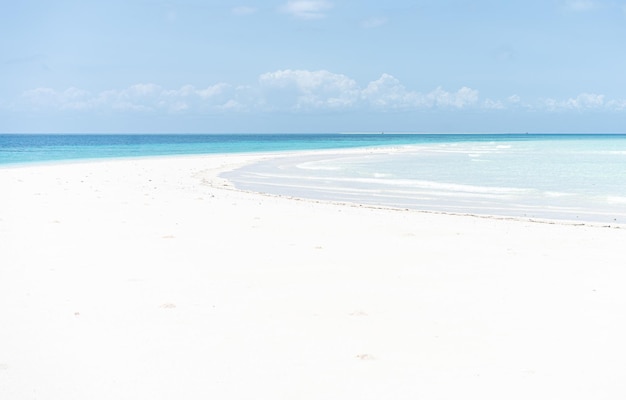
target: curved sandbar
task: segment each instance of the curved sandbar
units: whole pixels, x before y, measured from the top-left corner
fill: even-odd
[[[317,399],[340,398],[378,399],[457,398],[618,398],[626,395],[623,382],[626,326],[623,322],[626,230],[563,224],[537,224],[529,221],[414,212],[297,200],[233,190],[218,173],[272,155],[232,155],[109,161],[0,169],[0,322],[0,398],[80,399],[181,398],[189,399],[284,398]]]

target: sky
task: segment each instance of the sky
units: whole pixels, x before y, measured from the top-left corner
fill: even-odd
[[[3,3],[0,15],[0,132],[134,133],[294,133],[317,132],[516,133],[531,132],[626,133],[626,0],[472,0],[263,0],[107,0],[22,0]]]

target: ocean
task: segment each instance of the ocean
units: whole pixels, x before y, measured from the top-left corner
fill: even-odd
[[[388,135],[298,134],[122,134],[0,134],[0,165],[94,159],[132,157],[229,153],[284,151],[299,150],[312,150],[384,145],[395,145],[442,139],[434,135]],[[451,135],[447,140],[455,140]]]
[[[251,134],[247,135],[0,135],[0,167],[45,162],[63,162],[75,160],[174,155],[343,149],[365,147],[368,151],[350,152],[324,152],[314,155],[292,155],[273,158],[223,175],[241,189],[265,192],[280,195],[431,211],[537,219],[561,220],[618,225],[626,223],[626,135],[578,134],[429,135],[419,134]]]

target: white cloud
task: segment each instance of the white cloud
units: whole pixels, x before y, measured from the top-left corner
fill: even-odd
[[[49,88],[39,88],[25,92],[22,97],[23,106],[40,110],[111,110],[135,112],[148,112],[163,111],[172,113],[191,112],[243,112],[255,109],[262,111],[303,111],[326,110],[330,111],[368,109],[383,111],[429,108],[463,108],[478,104],[478,91],[464,87],[453,93],[439,88],[425,94],[408,90],[393,75],[383,74],[379,79],[369,82],[364,88],[359,86],[356,81],[345,75],[322,70],[315,71],[285,69],[259,75],[258,85],[236,87],[226,83],[219,83],[203,88],[187,85],[174,89],[167,89],[152,83],[139,83],[123,89],[113,89],[94,94],[75,88],[59,91]]]
[[[355,81],[344,75],[332,73],[324,70],[319,71],[297,70],[281,70],[263,74],[259,78],[259,82],[267,97],[265,104],[286,105],[296,109],[309,108],[321,108],[326,107],[332,109],[351,107],[358,100],[360,92]]]
[[[223,83],[219,83],[202,89],[196,89],[192,86],[184,87],[185,91],[184,93],[180,91],[174,94],[181,95],[185,95],[190,96],[197,95],[203,99],[207,99],[223,94],[231,88],[229,84]]]
[[[427,95],[427,97],[432,105],[435,105],[441,107],[447,107],[464,108],[467,106],[475,104],[478,100],[478,91],[467,87],[463,87],[454,93],[448,92],[439,87]]]
[[[607,108],[611,109],[612,110],[621,111],[626,110],[626,100],[610,100],[605,103]]]
[[[231,10],[233,14],[240,16],[249,15],[253,14],[257,12],[257,9],[253,7],[247,6],[239,6],[237,7],[236,7]]]
[[[85,110],[93,107],[92,103],[90,100],[90,92],[73,87],[71,87],[63,91],[58,92],[50,88],[38,88],[24,92],[23,97],[28,103],[39,109],[46,109],[53,108],[71,110]]]
[[[326,17],[326,11],[330,10],[333,6],[331,2],[324,0],[291,0],[281,7],[282,11],[291,15],[297,18],[306,19],[318,19]]]
[[[158,85],[150,83],[143,83],[133,85],[125,89],[117,90],[106,90],[94,95],[86,91],[75,88],[70,88],[60,92],[50,88],[38,88],[24,92],[22,98],[27,104],[38,109],[75,110],[88,110],[92,109],[140,112],[148,112],[158,110],[164,110],[175,113],[193,109],[200,109],[218,105],[228,101],[223,95],[231,88],[228,84],[220,83],[200,90],[190,85],[186,85],[178,89],[168,90]]]
[[[372,107],[380,109],[404,109],[419,106],[422,102],[416,93],[407,91],[405,87],[401,84],[399,80],[388,74],[384,74],[377,80],[370,82],[362,92],[362,96]]]
[[[47,107],[55,105],[57,102],[58,95],[57,92],[50,88],[42,87],[38,88],[25,91],[22,95],[23,98],[33,106],[37,108],[42,107]]]
[[[245,110],[245,106],[235,100],[231,99],[225,103],[221,105],[218,105],[217,108],[224,111],[243,111]]]
[[[121,92],[125,96],[132,97],[130,98],[137,97],[148,97],[152,96],[157,95],[162,91],[161,87],[155,84],[148,83],[150,84],[136,84]]]
[[[573,97],[562,99],[554,98],[540,99],[533,102],[523,101],[517,94],[504,98],[480,98],[478,90],[464,86],[457,90],[447,90],[439,86],[430,92],[419,92],[406,87],[394,76],[384,73],[377,79],[361,85],[348,76],[324,70],[296,70],[286,69],[261,74],[256,84],[249,86],[237,86],[226,83],[219,83],[199,88],[192,85],[186,85],[172,89],[165,88],[153,83],[140,83],[121,89],[113,89],[94,93],[74,87],[62,90],[43,87],[25,91],[18,102],[2,108],[40,112],[75,112],[104,111],[142,113],[170,113],[174,114],[195,113],[234,113],[287,111],[292,112],[319,112],[364,111],[380,112],[397,111],[415,111],[433,109],[472,109],[497,110],[509,108],[551,112],[626,111],[626,99],[608,98],[604,94],[582,93]]]
[[[546,108],[551,111],[566,110],[584,110],[606,108],[613,108],[614,101],[610,105],[610,107],[605,107],[604,95],[585,93],[583,93],[574,98],[569,98],[565,100],[559,100],[551,98],[544,101]]]
[[[500,101],[498,100],[486,99],[483,103],[483,107],[487,109],[500,110],[505,108],[504,104]]]
[[[439,87],[432,91],[426,94],[413,91],[409,91],[402,85],[398,79],[388,74],[383,74],[378,80],[370,82],[366,88],[362,91],[363,98],[368,101],[371,106],[380,109],[413,109],[441,107],[463,108],[477,103],[478,99],[478,91],[465,87],[461,88],[456,92],[449,92]]]
[[[572,107],[577,108],[596,108],[604,106],[604,95],[584,93],[579,95],[574,99],[569,99],[568,102]]]
[[[507,98],[507,100],[508,102],[514,104],[518,104],[522,101],[521,100],[520,96],[516,95],[512,95]]]

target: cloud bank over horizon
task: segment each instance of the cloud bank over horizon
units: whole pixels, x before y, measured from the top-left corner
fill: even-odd
[[[524,109],[535,112],[582,111],[588,110],[621,111],[626,109],[626,99],[607,99],[604,94],[582,93],[566,99],[544,98],[531,102],[525,102],[517,95],[513,94],[504,99],[481,98],[479,90],[465,86],[450,91],[438,86],[425,93],[408,89],[394,76],[384,73],[377,79],[361,85],[348,76],[323,70],[314,71],[285,69],[261,74],[258,78],[256,85],[238,85],[222,82],[201,88],[190,85],[169,89],[154,83],[138,83],[122,89],[110,89],[94,93],[84,89],[73,87],[58,89],[43,87],[31,89],[22,93],[21,97],[7,107],[16,111],[30,110],[36,112],[58,111],[69,112],[81,112],[106,111],[140,113],[163,111],[173,114],[196,113],[229,113],[278,112],[303,113],[356,111],[379,112],[383,113],[392,112],[444,109],[450,111],[471,109],[475,110],[496,111],[510,109]]]

